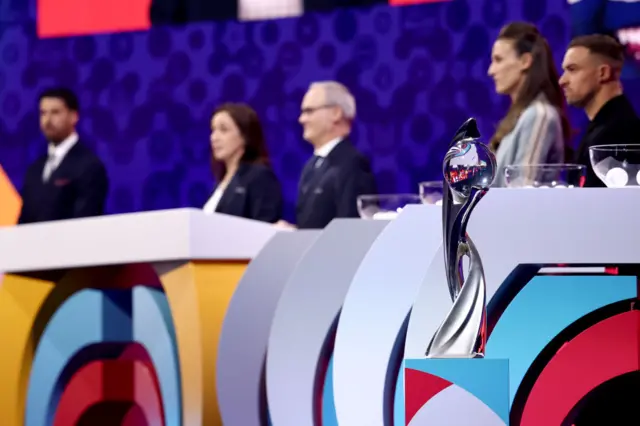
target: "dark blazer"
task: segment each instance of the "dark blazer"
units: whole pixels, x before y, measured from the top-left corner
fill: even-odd
[[[375,180],[371,169],[369,160],[364,156],[347,140],[342,140],[328,155],[313,172],[309,171],[314,167],[315,157],[308,162],[304,169],[300,180],[296,210],[297,228],[323,228],[335,218],[358,218],[357,197],[364,194],[377,194]],[[312,173],[311,177],[308,182],[304,182],[306,173]]]
[[[587,168],[585,187],[605,187],[605,185],[594,173],[591,165],[589,153],[589,147],[597,145],[628,144],[640,144],[640,121],[633,107],[629,101],[623,94],[612,99],[603,106],[589,125],[576,153],[576,163],[585,165]]]
[[[21,193],[23,202],[22,208],[18,223],[23,224],[103,215],[109,186],[106,170],[100,159],[87,147],[79,140],[69,151],[58,166],[53,172],[47,182],[43,182],[42,176],[47,157],[41,157],[28,168]]]
[[[238,0],[152,0],[150,8],[150,18],[153,25],[172,24],[178,24],[199,21],[238,19]],[[387,0],[304,0],[304,12],[321,11],[325,11],[334,9],[338,7],[345,7],[366,6],[381,3],[387,3]],[[269,7],[268,0],[264,0],[264,7]]]
[[[274,223],[282,218],[283,198],[280,183],[271,168],[262,164],[253,164],[243,163],[229,183],[216,207],[216,212],[267,222]]]

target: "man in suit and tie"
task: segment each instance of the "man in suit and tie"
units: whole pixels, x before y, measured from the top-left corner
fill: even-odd
[[[358,218],[357,199],[360,194],[376,194],[376,187],[369,160],[356,149],[348,139],[356,112],[355,99],[345,86],[337,82],[313,82],[303,99],[299,121],[303,127],[303,136],[314,148],[314,155],[307,163],[302,172],[299,184],[296,212],[297,228],[323,228],[335,218]],[[293,226],[282,221],[279,226]]]
[[[108,177],[104,166],[98,157],[80,141],[76,128],[79,117],[79,106],[77,96],[67,88],[54,88],[45,91],[40,97],[39,104],[41,129],[48,142],[48,152],[29,167],[26,174],[21,192],[23,204],[18,224],[22,224],[103,215],[108,189]]]

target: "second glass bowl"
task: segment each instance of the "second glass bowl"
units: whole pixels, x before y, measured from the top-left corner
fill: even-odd
[[[423,204],[440,205],[442,204],[443,194],[443,181],[427,181],[419,183],[419,193],[421,200]]]
[[[625,144],[623,145],[599,145],[590,147],[589,152],[592,168],[597,177],[608,187],[612,188],[621,187],[640,187],[640,145],[633,145]]]
[[[510,165],[506,167],[504,171],[506,184],[507,188],[574,188],[584,186],[586,171],[586,166],[577,164],[535,164],[533,165]]]
[[[383,220],[390,220],[395,219],[405,206],[409,204],[421,204],[420,196],[416,194],[382,194],[378,195],[362,195],[357,198],[357,206],[360,217],[364,219]]]

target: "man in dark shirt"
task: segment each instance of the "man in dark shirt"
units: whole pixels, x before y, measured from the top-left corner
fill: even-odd
[[[640,144],[640,121],[630,102],[623,93],[620,76],[624,61],[624,47],[616,40],[609,36],[595,34],[573,38],[563,60],[563,74],[559,81],[569,104],[583,109],[591,121],[576,153],[576,162],[587,166],[586,187],[605,187],[604,183],[595,174],[591,166],[589,155],[589,147],[597,145],[628,144]]]
[[[587,35],[573,39],[565,55],[563,63],[564,73],[560,80],[568,103],[583,109],[591,121],[577,152],[577,162],[587,166],[587,177],[585,187],[601,187],[605,186],[592,170],[589,158],[589,147],[597,145],[626,144],[640,144],[640,121],[628,99],[624,96],[620,76],[623,65],[624,49],[614,38],[602,35]],[[571,424],[578,426],[614,424],[612,419],[616,419],[615,424],[637,424],[638,414],[636,407],[636,395],[640,395],[640,375],[634,374],[609,381],[592,391],[578,407]]]

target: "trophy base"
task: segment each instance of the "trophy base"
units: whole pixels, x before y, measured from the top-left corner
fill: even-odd
[[[405,359],[403,367],[405,396],[404,401],[406,419],[403,424],[414,426],[431,424],[436,425],[467,425],[504,426],[509,424],[509,360],[500,359],[472,358],[466,357],[455,358]]]
[[[482,359],[486,356],[482,353],[474,353],[470,354],[447,354],[446,356],[432,355],[426,355],[427,360],[428,359]]]

